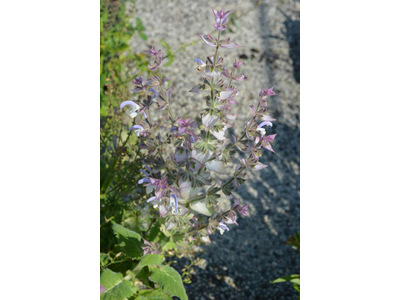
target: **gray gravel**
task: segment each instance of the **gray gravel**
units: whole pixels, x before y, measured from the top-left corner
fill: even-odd
[[[146,27],[149,40],[145,43],[136,37],[131,41],[136,52],[148,49],[153,42],[160,49],[160,39],[164,39],[170,44],[172,49],[178,49],[182,43],[190,43],[199,39],[196,33],[206,34],[213,30],[213,15],[210,8],[236,9],[237,17],[247,13],[239,19],[240,26],[235,33],[228,34],[234,42],[241,44],[243,48],[231,50],[223,49],[220,53],[229,64],[239,57],[248,58],[240,70],[248,77],[247,81],[236,85],[241,93],[236,110],[240,115],[237,120],[238,133],[252,113],[248,106],[256,103],[259,89],[274,86],[278,95],[269,100],[269,113],[278,120],[270,132],[279,133],[273,144],[276,154],[265,151],[261,161],[270,166],[260,172],[248,175],[248,179],[239,193],[245,203],[249,203],[251,217],[239,219],[239,224],[223,235],[211,236],[213,243],[209,246],[202,246],[199,256],[205,260],[206,267],[195,267],[195,273],[192,284],[187,286],[188,299],[297,299],[295,290],[287,283],[273,285],[268,283],[275,278],[300,272],[300,258],[298,253],[284,242],[297,231],[300,232],[299,167],[299,155],[300,127],[299,123],[300,63],[299,57],[300,35],[300,2],[293,0],[276,0],[264,1],[256,8],[257,1],[178,1],[137,0],[133,17],[139,16]],[[195,69],[194,58],[205,60],[206,55],[213,55],[213,50],[201,42],[178,53],[177,58],[173,65],[162,70],[175,84],[172,107],[175,114],[190,117],[198,115],[204,104],[201,95],[186,92],[199,82],[201,75]]]

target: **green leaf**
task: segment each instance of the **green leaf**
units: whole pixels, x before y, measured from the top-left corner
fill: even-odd
[[[107,265],[109,261],[110,263],[111,259],[109,255],[104,253],[100,253],[100,265],[103,266]]]
[[[143,250],[142,251],[140,240],[141,240],[141,236],[137,233],[122,226],[118,224],[114,223],[112,227],[120,243],[120,246],[124,248],[128,256],[134,259],[138,259],[141,258]]]
[[[162,248],[164,250],[169,250],[176,249],[176,244],[172,241],[170,241],[166,243]]]
[[[142,31],[146,29],[145,28],[140,18],[138,16],[136,19],[136,26],[138,31]]]
[[[148,39],[147,35],[142,32],[139,32],[139,35],[141,39],[146,41]]]
[[[140,262],[140,268],[142,268],[146,266],[152,266],[161,265],[163,261],[163,256],[160,254],[146,254],[148,255],[144,256]]]
[[[300,285],[293,283],[293,286],[296,290],[297,291],[300,293]]]
[[[149,279],[150,273],[149,268],[147,267],[145,267],[134,277],[139,280],[143,283],[148,287],[152,287],[153,285],[153,283],[150,283],[148,277]]]
[[[291,275],[284,277],[279,278],[274,280],[275,281],[271,281],[272,284],[276,283],[285,282],[291,282],[295,284],[300,285],[300,275],[296,274],[297,275]]]
[[[290,245],[299,251],[300,251],[300,236],[298,232],[296,232],[295,235],[292,236],[288,239],[287,244]]]
[[[138,300],[148,300],[152,299],[157,300],[172,300],[172,298],[168,295],[164,293],[161,289],[158,289],[154,290],[146,290],[140,291],[140,296],[139,294]]]
[[[128,50],[130,48],[128,44],[124,43],[121,44],[121,45],[114,49],[115,53],[122,52]]]
[[[122,273],[116,273],[106,268],[101,275],[100,283],[107,291],[101,294],[101,300],[123,300],[132,296],[136,292],[137,288],[133,286],[131,282],[124,280]]]
[[[152,242],[156,242],[159,240],[155,238],[159,237],[157,236],[161,234],[162,234],[159,228],[159,224],[160,223],[156,222],[151,229],[147,238],[148,241]]]
[[[174,56],[169,56],[168,59],[168,61],[165,65],[165,67],[167,67],[171,65],[172,65],[172,64],[174,60]]]
[[[160,285],[163,290],[172,296],[176,296],[183,300],[187,300],[188,298],[186,294],[180,274],[176,270],[169,266],[163,265],[164,266],[151,267],[151,273],[150,280]]]

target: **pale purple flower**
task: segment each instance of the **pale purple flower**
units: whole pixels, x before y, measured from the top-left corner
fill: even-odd
[[[158,199],[157,198],[157,197],[154,196],[150,198],[146,201],[148,203],[153,201]],[[139,182],[140,184],[140,181]]]
[[[232,79],[236,81],[242,81],[246,80],[246,78],[243,74],[239,74],[235,76],[232,76],[232,75],[229,71],[228,69],[224,69],[222,73],[222,75],[223,75],[228,78]]]
[[[101,284],[100,287],[100,293],[106,292],[106,290]]]
[[[134,85],[142,85],[143,84],[143,80],[141,76],[138,78],[134,78],[134,80],[132,81]]]
[[[171,213],[176,214],[178,213],[178,200],[175,194],[173,193],[172,192],[170,199],[170,201],[169,206],[174,209],[175,209],[175,213],[174,211]]]
[[[231,206],[231,210],[235,210],[239,208],[240,206],[240,201],[239,199],[235,199],[235,201],[233,205]],[[226,198],[231,199],[234,198],[232,197],[234,196],[230,196]]]
[[[148,179],[152,173],[152,169],[151,171],[150,167],[146,166],[145,167],[148,171],[148,172],[142,169],[139,171],[141,172],[146,176],[137,183],[142,184],[145,182],[151,183],[150,182],[150,180]]]
[[[273,119],[271,116],[267,115],[263,115],[261,118],[262,120],[268,122],[272,124],[271,122],[276,121],[276,119]],[[272,125],[271,126],[272,128]]]
[[[259,162],[258,162],[254,165],[253,169],[255,170],[259,170],[263,169],[267,167],[268,166]]]
[[[140,125],[136,125],[132,126],[129,130],[129,131],[134,130],[136,136],[142,135],[142,133],[144,130],[144,128]]]
[[[202,68],[205,67],[206,67],[206,63],[199,59],[195,58],[194,61],[197,62],[198,66],[197,69],[198,71],[202,71]]]
[[[272,96],[277,94],[273,91],[273,89],[274,87],[269,88],[271,89],[265,90],[263,87],[259,95],[260,96]]]
[[[268,96],[272,96],[276,95],[274,91],[273,90],[274,87],[270,88],[271,89],[265,90],[263,87],[259,95],[259,101],[261,105],[261,106],[266,107],[267,105],[267,100]]]
[[[134,107],[130,110],[129,115],[132,117],[130,118],[135,118],[137,115],[137,110],[140,108],[139,105],[132,101],[125,101],[120,104],[120,109],[121,109],[127,105],[132,106]]]
[[[149,88],[148,90],[154,93],[154,97],[151,98],[158,98],[159,94],[158,95],[157,91],[153,90],[155,89]]]
[[[147,202],[157,201],[163,197],[166,192],[170,189],[174,191],[177,190],[171,187],[169,187],[166,178],[158,179],[157,179],[150,177],[146,177],[141,179],[138,181],[138,184],[143,184],[146,186],[146,190],[147,194],[151,193],[154,189],[155,193],[155,197],[152,197],[147,200]]]
[[[224,24],[226,23],[228,15],[232,12],[230,11],[228,11],[224,12],[224,10],[218,11],[214,9],[212,9],[213,13],[214,13],[215,19],[216,24],[214,26],[217,30],[221,31],[225,29],[226,27]]]
[[[147,87],[147,83],[143,81],[142,77],[138,77],[140,78],[136,78],[132,81],[135,86],[135,87],[132,91],[132,92],[137,93],[144,91]]]
[[[270,135],[262,137],[262,139],[261,146],[268,150],[272,152],[274,152],[274,151],[270,143],[272,141],[276,138],[274,137],[278,134],[272,134],[274,135]]]
[[[260,123],[257,128],[257,131],[263,130],[264,134],[261,135],[265,135],[265,129],[262,129],[262,128],[263,126],[267,126],[272,127],[273,125],[271,121],[265,121],[261,123]]]
[[[160,56],[162,54],[161,51],[161,50],[156,51],[154,47],[154,45],[151,46],[153,47],[149,50],[143,51],[146,53],[150,55],[151,56]]]
[[[150,177],[149,179],[152,186],[154,186],[155,190],[155,196],[158,198],[156,199],[160,199],[168,189],[168,184],[166,178],[159,179],[155,179]]]
[[[148,177],[151,175],[144,170],[140,169],[140,173],[141,172]],[[147,166],[145,167],[151,174],[151,169]]]
[[[186,132],[188,131],[188,129],[191,125],[190,118],[185,120],[184,120],[180,118],[178,118],[177,121],[179,124],[178,131],[179,135],[181,135]]]
[[[202,35],[198,33],[199,36],[201,37],[205,44],[211,47],[215,47],[217,46],[216,42],[217,42],[212,36],[208,34],[209,35]]]
[[[225,217],[224,222],[227,224],[234,224],[238,225],[237,221],[236,223],[237,217],[236,213],[232,210],[230,210],[229,215]]]
[[[230,41],[230,38],[223,40],[222,39],[219,44],[221,48],[225,48],[230,49],[235,48],[242,47],[242,46],[236,43]]]
[[[244,62],[240,62],[235,59],[235,62],[233,63],[233,67],[237,69],[241,68],[240,67],[243,63]]]
[[[158,54],[160,55],[154,56],[154,61],[153,65],[151,62],[148,66],[148,67],[151,71],[155,71],[156,70],[160,67],[162,60],[163,53],[162,55],[162,53]]]
[[[140,247],[144,250],[143,256],[145,256],[148,254],[161,254],[161,249],[158,243],[152,243],[143,238],[143,241],[145,245],[144,247]]]
[[[218,225],[217,229],[219,230],[221,235],[226,231],[229,231],[229,229],[224,223],[226,222],[222,221],[218,224]]]
[[[142,178],[144,179],[140,179],[138,182],[138,184],[143,184],[144,182],[151,183],[151,182],[149,178]]]
[[[237,210],[242,216],[249,216],[248,208],[248,204],[247,204],[243,206],[239,206]]]

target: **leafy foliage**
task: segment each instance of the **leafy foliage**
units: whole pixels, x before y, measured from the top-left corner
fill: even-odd
[[[300,298],[300,276],[299,274],[297,275],[291,275],[284,277],[278,278],[271,282],[272,284],[276,283],[287,282],[291,282],[295,290],[299,293],[298,298],[299,300]]]
[[[105,93],[107,90],[106,82],[112,74],[117,84],[122,85],[129,81],[126,75],[126,65],[134,66],[139,72],[146,72],[147,62],[142,54],[138,55],[133,53],[129,46],[129,42],[132,36],[137,32],[141,39],[147,40],[147,36],[145,33],[145,27],[140,18],[136,18],[136,27],[130,23],[126,10],[126,3],[132,0],[101,0],[100,15],[100,92],[101,117],[106,115],[107,96]]]
[[[178,272],[174,269],[168,266],[162,265],[164,266],[152,267],[150,268],[151,272],[150,280],[160,285],[163,290],[173,296],[177,296],[182,300],[187,300],[188,298],[185,291],[181,277]]]
[[[163,260],[163,256],[159,254],[149,254],[145,256],[144,256],[140,262],[140,267],[142,268],[146,266],[154,266],[161,265]]]
[[[288,245],[290,245],[297,250],[300,251],[300,236],[298,232],[297,231],[295,235],[290,237],[287,242]]]
[[[133,259],[137,259],[141,257],[143,252],[141,248],[141,244],[140,242],[141,238],[140,234],[137,233],[122,226],[118,224],[114,223],[112,227],[113,227],[114,232],[117,236],[118,240],[120,244],[124,249],[127,255]]]
[[[134,295],[137,290],[130,281],[124,280],[122,273],[116,273],[106,268],[101,275],[100,284],[107,290],[101,294],[101,300],[123,300],[130,297]]]
[[[164,291],[160,289],[156,289],[154,290],[144,290],[139,292],[139,295],[138,300],[172,300],[172,297],[171,297],[163,292]]]

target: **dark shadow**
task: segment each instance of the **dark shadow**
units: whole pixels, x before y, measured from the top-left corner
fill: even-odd
[[[284,23],[285,27],[285,31],[282,30],[282,32],[286,37],[289,44],[290,49],[289,54],[293,62],[293,71],[296,82],[300,83],[300,20],[293,20],[289,17],[282,11],[281,12],[285,17],[286,19]]]

